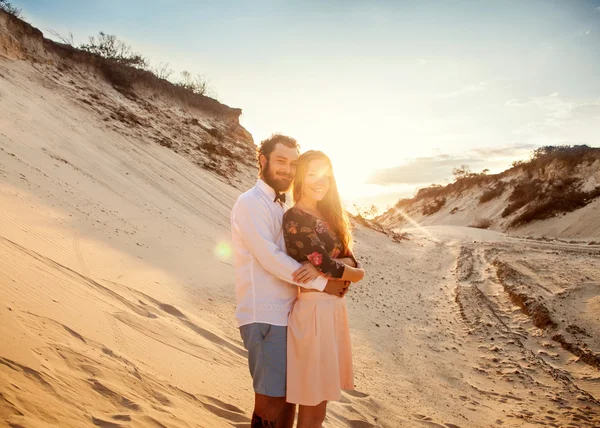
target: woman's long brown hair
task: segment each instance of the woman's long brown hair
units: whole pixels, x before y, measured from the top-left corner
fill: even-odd
[[[331,228],[335,234],[339,236],[342,242],[345,253],[352,249],[352,238],[350,221],[342,205],[333,171],[331,160],[323,152],[311,150],[306,152],[300,156],[298,161],[295,178],[293,184],[293,198],[295,203],[299,200],[302,194],[302,190],[310,162],[314,160],[322,160],[326,161],[331,169],[332,177],[329,189],[323,200],[317,203],[317,208]]]

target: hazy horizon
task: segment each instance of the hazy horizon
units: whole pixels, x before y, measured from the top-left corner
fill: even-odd
[[[378,205],[381,210],[420,187],[452,179],[452,168],[465,164],[475,172],[488,168],[492,173],[504,170],[516,159],[525,159],[534,148],[545,145],[576,144],[599,146],[600,114],[600,0],[583,0],[578,2],[533,0],[525,3],[457,1],[453,2],[430,1],[318,2],[261,1],[255,2],[227,1],[199,4],[190,1],[145,3],[138,0],[89,4],[68,0],[52,2],[18,0],[12,2],[23,9],[24,17],[51,38],[50,29],[64,35],[72,32],[77,45],[101,30],[116,35],[156,64],[167,61],[176,72],[187,70],[205,75],[222,103],[243,109],[242,123],[258,141],[277,131],[291,135],[301,143],[303,150],[320,149],[328,153],[334,162],[341,193],[348,204]]]

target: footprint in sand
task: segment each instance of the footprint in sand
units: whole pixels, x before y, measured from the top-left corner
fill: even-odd
[[[441,428],[460,428],[459,426],[454,424],[448,423],[439,423],[435,422],[432,418],[424,415],[418,414],[413,414],[412,416],[418,421],[423,424],[430,426]]]
[[[347,420],[346,422],[350,428],[371,428],[377,426],[365,421],[355,420]]]
[[[112,419],[122,421],[131,421],[131,416],[122,414],[112,415]]]
[[[151,426],[153,426],[156,428],[168,428],[168,427],[157,420],[156,419],[149,416],[147,416],[143,418],[143,419],[149,422],[150,422]]]
[[[350,399],[347,397],[343,395],[342,396],[340,402],[343,404],[350,404],[352,403]]]
[[[351,428],[371,428],[377,426],[373,424],[364,420],[353,419],[349,419],[342,415],[332,410],[329,415],[325,418],[326,423],[330,417],[338,420],[344,424],[343,426]],[[365,416],[358,412],[354,411],[361,416]]]
[[[122,426],[123,425],[103,420],[98,418],[92,417],[92,423],[97,426],[103,428],[121,428]]]
[[[357,399],[360,401],[361,405],[365,406],[368,411],[375,415],[380,408],[380,404],[368,394],[361,392],[357,390],[344,390],[342,396],[341,403],[348,407],[352,407],[352,400],[347,397],[349,396]],[[356,422],[361,422],[360,420]]]
[[[97,377],[101,377],[102,376],[102,372],[97,367],[87,364],[82,364],[78,366],[82,371],[89,375]]]
[[[131,410],[138,411],[141,409],[139,405],[125,397],[113,391],[95,379],[91,378],[87,380],[94,391],[116,404]]]
[[[356,390],[346,390],[345,393],[356,398],[365,398],[369,397],[369,395],[365,393],[360,392]]]
[[[15,371],[19,371],[31,379],[34,379],[41,385],[46,389],[54,393],[56,392],[52,385],[44,379],[44,376],[39,372],[29,367],[8,359],[6,358],[0,357],[0,365],[4,365]]]
[[[169,407],[173,405],[173,404],[169,399],[168,397],[157,391],[150,391],[152,398],[162,405],[165,406]]]
[[[186,326],[199,335],[217,345],[224,347],[245,358],[247,357],[247,351],[225,340],[216,334],[211,332],[208,330],[198,326],[191,321],[190,321],[188,317],[175,307],[171,305],[155,301],[155,302],[160,309],[168,314],[176,317]]]
[[[208,396],[201,395],[202,398],[213,403],[214,404],[226,410],[237,413],[242,414],[244,413],[244,411],[236,406],[222,401],[216,398]]]
[[[199,401],[203,407],[215,415],[230,422],[240,423],[248,423],[251,421],[247,416],[243,415],[243,411],[237,407],[210,396],[200,396],[203,398]],[[234,426],[248,426],[244,424]]]
[[[168,304],[160,303],[158,305],[160,309],[169,314],[175,316],[179,318],[187,319],[187,318],[183,313],[173,306]]]
[[[65,325],[63,325],[63,328],[71,335],[84,343],[87,343],[84,337],[75,331]]]

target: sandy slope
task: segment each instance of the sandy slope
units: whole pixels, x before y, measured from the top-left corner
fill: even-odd
[[[395,229],[415,226],[452,225],[478,227],[505,232],[513,236],[526,236],[586,241],[600,241],[600,198],[589,194],[600,187],[600,148],[575,146],[563,151],[557,151],[526,162],[520,167],[511,168],[499,174],[461,178],[443,187],[424,188],[419,191],[420,196],[399,201],[397,205],[378,217],[378,222],[385,227]],[[534,217],[539,219],[515,223],[521,215],[534,213],[536,208],[546,207]],[[564,212],[570,204],[573,209],[578,196],[585,205],[570,212]],[[507,211],[508,207],[515,204],[526,204]],[[580,192],[588,192],[587,197],[580,197]],[[539,220],[541,214],[550,216]],[[563,202],[570,197],[569,203]],[[486,202],[480,202],[482,197]]]
[[[59,427],[196,427],[247,426],[252,402],[251,384],[234,318],[233,268],[227,253],[229,211],[239,191],[187,159],[136,134],[98,120],[98,114],[71,96],[82,80],[63,90],[49,83],[43,67],[0,59],[0,158],[0,424],[16,427],[54,426]],[[357,390],[330,406],[326,427],[469,427],[554,426],[589,427],[600,426],[600,372],[596,363],[600,350],[600,275],[598,247],[509,238],[499,233],[459,227],[433,227],[409,230],[409,239],[395,244],[387,236],[362,228],[356,229],[357,252],[365,263],[369,277],[348,294],[354,352]]]
[[[491,220],[490,230],[505,231],[512,236],[531,236],[592,241],[600,241],[600,199],[596,199],[578,210],[547,219],[534,221],[526,225],[518,227],[509,227],[510,218],[504,219],[500,215],[509,203],[508,198],[509,192],[491,201],[480,205],[479,200],[482,192],[480,188],[465,191],[463,195],[448,197],[449,201],[436,213],[429,215],[422,215],[422,203],[418,203],[406,210],[392,209],[380,218],[382,224],[387,227],[398,229],[405,227],[412,227],[415,223],[424,226],[444,225],[467,226],[478,226],[482,221]]]

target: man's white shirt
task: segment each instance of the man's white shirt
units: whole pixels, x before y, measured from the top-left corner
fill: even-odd
[[[282,224],[283,216],[287,208],[284,203],[274,202],[276,191],[263,181],[259,179],[254,187],[241,195],[237,200],[231,212],[231,226],[234,257],[237,308],[236,317],[240,327],[247,324],[258,322],[287,327],[289,313],[298,294],[298,285],[323,291],[328,281],[322,276],[307,284],[293,283],[292,274],[302,265],[286,254]]]

